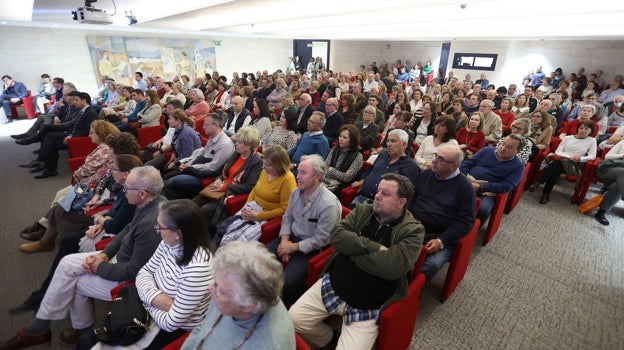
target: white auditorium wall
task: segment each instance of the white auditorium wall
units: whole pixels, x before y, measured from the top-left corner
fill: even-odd
[[[624,41],[590,40],[539,40],[531,41],[451,41],[448,71],[453,70],[456,77],[463,79],[466,73],[470,73],[473,80],[478,79],[481,71],[470,71],[451,68],[453,53],[494,53],[499,55],[495,71],[486,71],[487,78],[498,86],[502,84],[507,85],[514,83],[519,84],[528,70],[541,64],[546,75],[558,67],[562,67],[564,73],[575,72],[578,67],[584,66],[588,74],[603,68],[605,80],[609,80],[616,74],[624,74]],[[391,64],[400,58],[404,63],[407,58],[413,63],[431,59],[434,69],[438,67],[442,42],[427,41],[419,42],[404,42],[382,41],[371,42],[334,40],[331,44],[330,55],[332,69],[359,71],[359,65],[376,61],[378,65],[384,60]]]
[[[15,79],[24,83],[33,91],[39,86],[41,73],[62,77],[67,81],[71,81],[80,89],[90,93],[97,91],[97,84],[93,64],[89,55],[86,35],[153,37],[165,37],[162,35],[138,34],[131,32],[116,32],[35,28],[11,26],[0,26],[0,51],[2,59],[0,59],[0,74],[9,74]],[[271,71],[278,69],[285,70],[288,64],[288,57],[292,55],[292,40],[222,37],[208,37],[204,38],[221,41],[223,45],[215,47],[217,62],[217,68],[220,74],[231,78],[233,71],[255,72],[256,70],[267,69]],[[176,37],[168,34],[166,37]]]
[[[156,34],[138,34],[131,32],[96,32],[87,30],[49,29],[13,26],[0,26],[0,54],[0,74],[9,74],[32,89],[38,87],[40,74],[45,72],[73,82],[81,89],[91,93],[96,90],[97,84],[87,45],[86,35],[164,37]],[[527,70],[541,63],[546,74],[558,67],[562,67],[565,73],[575,71],[580,66],[585,66],[588,73],[601,67],[605,72],[605,79],[610,79],[616,74],[624,74],[624,41],[608,41],[572,40],[547,41],[452,41],[450,59],[455,52],[494,53],[499,54],[496,71],[487,73],[488,79],[497,85],[519,83]],[[438,66],[442,42],[427,41],[419,42],[397,41],[355,41],[335,40],[330,43],[330,69],[359,71],[359,65],[385,60],[391,63],[398,59],[410,59],[412,63],[431,59],[435,70]],[[220,40],[223,45],[215,47],[219,73],[230,78],[232,72],[285,69],[288,63],[287,59],[292,53],[292,40],[222,37],[206,36],[207,39]],[[454,69],[456,76],[463,78],[466,70]],[[478,78],[480,71],[471,71],[473,80]]]

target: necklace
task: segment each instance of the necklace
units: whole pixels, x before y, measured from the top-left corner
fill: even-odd
[[[247,332],[244,336],[233,348],[233,350],[239,349],[251,336],[264,316],[264,313],[259,316],[254,324]],[[203,346],[204,342],[211,334],[223,318],[223,314],[220,314],[211,327],[200,341],[195,349],[199,349]]]
[[[466,144],[466,145],[470,146],[471,143],[474,138],[477,134],[477,132],[473,132],[468,129],[467,130],[467,134],[466,139],[467,137]]]

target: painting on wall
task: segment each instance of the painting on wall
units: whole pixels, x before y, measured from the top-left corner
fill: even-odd
[[[105,75],[112,78],[118,83],[134,86],[134,72],[139,71],[143,73],[144,78],[158,76],[170,80],[175,76],[187,75],[191,80],[198,76],[202,76],[207,73],[211,74],[216,67],[216,59],[214,41],[210,40],[141,38],[117,37],[87,36],[88,45],[98,82]]]

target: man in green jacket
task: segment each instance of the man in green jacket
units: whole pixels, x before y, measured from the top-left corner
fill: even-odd
[[[412,183],[404,176],[392,173],[383,175],[373,202],[360,204],[343,220],[334,227],[330,236],[330,243],[337,251],[328,259],[323,275],[290,309],[289,313],[294,323],[296,332],[317,347],[333,346],[337,342],[337,349],[372,349],[377,337],[378,329],[377,321],[381,310],[393,302],[400,300],[406,296],[408,283],[412,275],[414,265],[420,253],[424,236],[424,227],[406,209],[414,191]],[[341,335],[334,334],[329,326],[322,321],[330,314],[344,315]]]

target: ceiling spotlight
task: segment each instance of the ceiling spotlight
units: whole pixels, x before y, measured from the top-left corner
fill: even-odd
[[[138,23],[137,18],[134,16],[132,11],[125,11],[125,17],[128,19],[129,23],[127,24],[132,25],[133,25]]]

